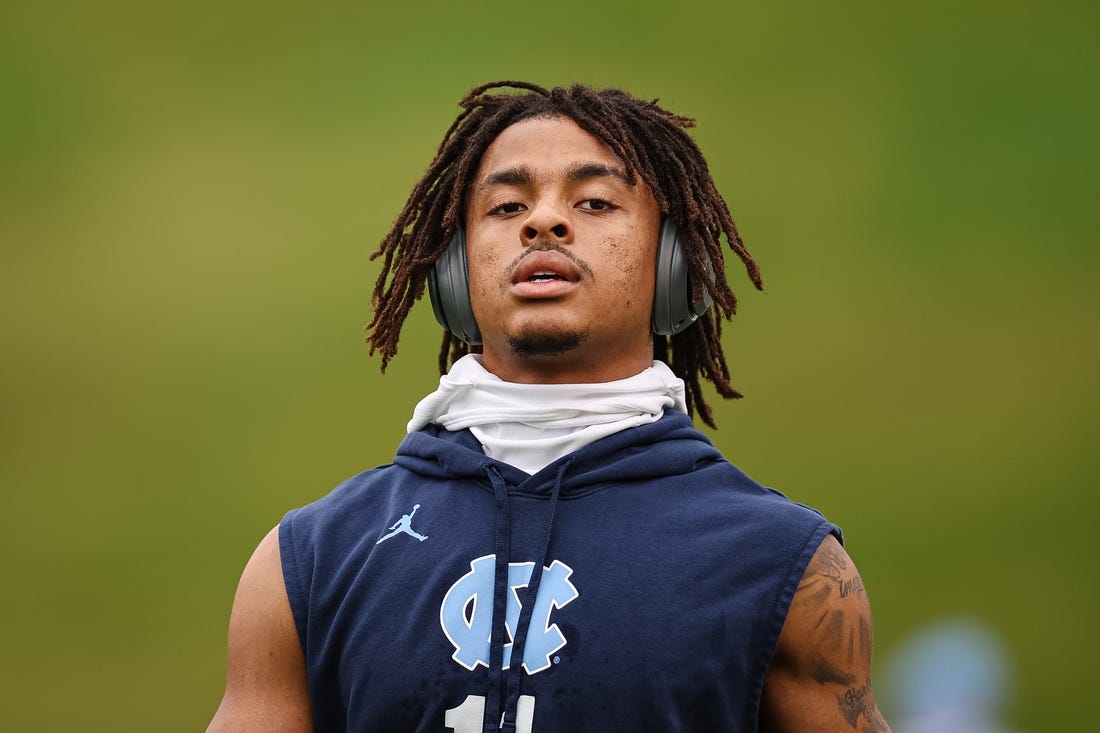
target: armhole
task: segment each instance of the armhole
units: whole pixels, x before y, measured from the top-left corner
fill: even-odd
[[[794,557],[787,571],[785,578],[769,615],[768,625],[764,631],[762,652],[758,658],[757,668],[753,670],[753,683],[749,706],[746,711],[746,730],[757,730],[764,681],[778,645],[779,639],[794,596],[811,560],[821,544],[830,533],[843,543],[840,528],[823,520],[808,537],[801,549]]]
[[[279,540],[282,574],[299,639],[304,654],[308,659],[306,642],[307,634],[308,602],[307,584],[300,566],[292,523],[296,511],[290,511],[279,524]]]

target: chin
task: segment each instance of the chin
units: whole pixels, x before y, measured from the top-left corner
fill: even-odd
[[[540,357],[551,357],[565,355],[579,348],[587,338],[587,332],[581,331],[530,331],[516,335],[508,335],[507,340],[510,348],[515,355],[523,358]]]

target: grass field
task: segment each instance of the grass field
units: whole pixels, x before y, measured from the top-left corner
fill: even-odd
[[[438,332],[426,302],[415,315],[387,376],[362,343],[375,267],[369,260],[471,85],[498,77],[622,86],[698,118],[697,138],[767,281],[761,295],[730,265],[743,308],[724,336],[743,401],[719,406],[716,442],[743,469],[841,523],[874,603],[880,664],[910,629],[942,616],[980,617],[1005,638],[1017,663],[1019,690],[1009,720],[1029,733],[1082,730],[1093,716],[1087,688],[1098,656],[1096,569],[1100,346],[1097,342],[1099,12],[1087,3],[857,3],[848,5],[713,3],[521,6],[430,2],[412,17],[405,6],[279,9],[266,4],[43,4],[5,9],[0,27],[0,334],[0,559],[5,577],[0,728],[13,731],[201,730],[221,697],[227,614],[239,572],[255,544],[286,510],[318,497],[346,476],[390,458],[414,403],[434,385]]]

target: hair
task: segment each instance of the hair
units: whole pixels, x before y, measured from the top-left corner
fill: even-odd
[[[685,382],[688,413],[698,413],[707,426],[716,427],[711,408],[702,395],[700,379],[711,382],[724,399],[742,397],[732,386],[721,342],[721,321],[733,318],[738,303],[725,277],[722,235],[741,261],[756,289],[764,289],[759,267],[743,244],[725,201],[718,192],[701,151],[685,130],[694,126],[694,119],[663,110],[656,99],[647,102],[618,89],[595,89],[582,85],[549,89],[523,81],[498,81],[474,87],[460,102],[462,111],[447,131],[431,164],[413,189],[395,223],[370,259],[382,258],[382,267],[372,294],[373,320],[367,325],[370,353],[381,352],[382,372],[396,352],[401,329],[414,302],[422,297],[429,272],[462,222],[468,190],[488,146],[508,127],[525,119],[566,117],[603,143],[621,159],[631,185],[640,177],[652,192],[663,214],[673,218],[679,228],[696,301],[707,289],[715,305],[683,332],[669,337],[654,335],[654,358],[664,361]],[[465,342],[445,331],[439,359],[440,374],[471,349]],[[526,93],[488,93],[501,88],[523,89]],[[718,273],[711,282],[707,272]]]

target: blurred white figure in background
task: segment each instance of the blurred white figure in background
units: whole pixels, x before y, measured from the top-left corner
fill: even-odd
[[[890,659],[883,676],[891,705],[889,709],[895,721],[895,733],[1018,733],[1000,723],[1002,711],[1014,693],[1014,673],[1009,655],[998,636],[977,620],[952,619],[937,622],[919,629],[901,642]]]

